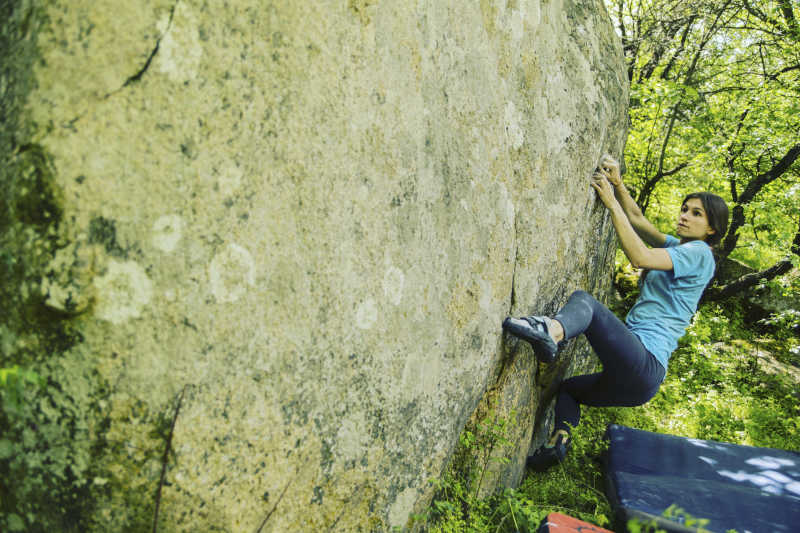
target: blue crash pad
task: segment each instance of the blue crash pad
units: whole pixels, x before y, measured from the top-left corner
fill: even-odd
[[[606,458],[606,492],[620,519],[626,521],[631,518],[653,519],[668,532],[694,531],[675,519],[662,519],[661,514],[673,504],[687,512],[691,517],[708,519],[705,530],[722,533],[734,529],[740,533],[800,532],[800,453],[784,450],[746,446],[653,433],[617,425],[610,425],[606,432],[609,448]]]

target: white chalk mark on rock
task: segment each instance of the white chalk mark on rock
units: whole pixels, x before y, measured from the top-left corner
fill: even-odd
[[[212,293],[219,302],[233,302],[239,299],[247,292],[248,288],[255,285],[255,263],[250,253],[244,248],[236,244],[231,243],[214,257],[209,266],[209,279]]]
[[[408,519],[409,514],[413,511],[414,505],[418,497],[417,491],[412,487],[408,487],[399,494],[389,510],[389,524],[393,527],[402,527]]]
[[[512,101],[508,101],[505,108],[504,119],[506,133],[510,143],[515,150],[521,148],[524,142],[524,132],[520,124],[521,120],[520,114]]]
[[[197,24],[187,7],[182,2],[176,5],[171,26],[169,22],[169,17],[164,17],[157,26],[165,32],[159,44],[159,52],[156,57],[159,71],[167,75],[172,81],[179,82],[195,79],[203,51],[197,28]]]
[[[133,261],[121,262],[111,259],[106,273],[94,281],[97,297],[97,303],[95,309],[95,315],[100,319],[109,321],[115,324],[121,324],[132,318],[138,318],[141,314],[142,308],[149,303],[152,297],[152,283],[146,274],[143,268]]]
[[[362,413],[352,413],[341,421],[337,435],[336,442],[336,452],[343,460],[354,460],[360,457],[363,453],[369,441],[367,427],[367,423]]]
[[[399,268],[392,266],[386,272],[384,276],[383,285],[384,293],[389,302],[396,306],[400,304],[403,295],[405,280],[405,275]]]
[[[154,223],[152,231],[152,242],[155,247],[164,252],[172,252],[176,247],[182,236],[183,222],[181,218],[177,215],[164,215]]]
[[[218,180],[218,184],[220,192],[225,198],[232,195],[241,187],[243,171],[233,163],[220,170]]]
[[[362,302],[359,306],[356,313],[356,326],[365,330],[371,329],[377,321],[378,310],[377,305],[374,299],[369,298]]]

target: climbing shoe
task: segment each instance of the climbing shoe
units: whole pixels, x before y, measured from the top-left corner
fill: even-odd
[[[571,447],[571,438],[563,433],[559,433],[554,446],[542,445],[534,454],[527,457],[526,464],[527,468],[537,472],[542,472],[554,465],[563,461],[567,453]]]
[[[507,317],[502,324],[503,329],[513,335],[530,343],[538,360],[545,363],[550,363],[554,361],[558,348],[549,333],[548,325],[551,319],[547,317],[534,316],[519,318]]]

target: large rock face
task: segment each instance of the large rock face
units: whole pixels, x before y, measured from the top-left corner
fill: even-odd
[[[55,0],[32,2],[3,3],[0,95],[5,122],[2,134],[2,297],[6,311],[0,324],[1,368],[17,364],[44,377],[44,383],[24,382],[25,408],[4,407],[0,460],[9,475],[2,507],[6,526],[84,531],[150,531],[155,521],[159,531],[380,531],[403,525],[431,499],[430,479],[439,476],[466,422],[484,399],[521,417],[513,460],[494,483],[517,483],[548,374],[540,374],[529,349],[503,338],[499,324],[507,314],[555,310],[576,287],[602,291],[613,248],[609,224],[587,181],[602,152],[621,153],[625,131],[626,78],[619,45],[601,0],[262,2]]]

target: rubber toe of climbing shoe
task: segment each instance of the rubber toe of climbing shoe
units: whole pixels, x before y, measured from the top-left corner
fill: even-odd
[[[550,363],[555,359],[558,348],[549,333],[547,323],[544,317],[531,316],[519,319],[511,317],[507,317],[502,324],[504,330],[519,338],[528,342],[533,348],[535,354],[540,362]]]
[[[555,445],[551,447],[543,445],[534,454],[527,457],[526,463],[526,467],[531,470],[538,472],[542,472],[559,463],[565,459],[567,453],[571,447],[571,440],[564,441],[564,437],[560,435]]]

